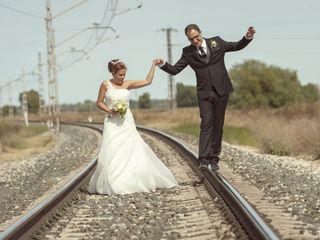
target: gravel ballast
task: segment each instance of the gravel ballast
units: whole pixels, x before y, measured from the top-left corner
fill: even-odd
[[[1,194],[0,203],[0,223],[4,223],[5,221],[10,219],[14,216],[20,215],[22,211],[49,189],[56,184],[65,176],[72,171],[83,166],[92,160],[93,154],[99,143],[98,135],[92,130],[85,128],[70,126],[62,126],[58,144],[52,149],[47,152],[26,160],[13,161],[0,165],[0,190]]]

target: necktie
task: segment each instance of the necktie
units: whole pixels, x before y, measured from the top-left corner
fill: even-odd
[[[203,47],[201,45],[199,48],[200,51],[200,55],[202,58],[206,58],[207,55],[206,52],[205,52]]]

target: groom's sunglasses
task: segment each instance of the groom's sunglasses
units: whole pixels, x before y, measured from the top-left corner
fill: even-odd
[[[200,32],[199,34],[191,38],[188,37],[189,42],[190,41],[193,41],[195,39],[200,39]]]

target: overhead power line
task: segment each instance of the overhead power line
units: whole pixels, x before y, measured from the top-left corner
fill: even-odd
[[[66,13],[79,6],[88,1],[89,0],[82,0],[82,1],[72,6],[65,10],[60,13],[59,13],[56,15],[51,18],[54,19]]]
[[[103,15],[99,23],[93,23],[94,26],[85,28],[72,35],[56,45],[57,47],[81,35],[87,31],[91,31],[91,32],[87,41],[77,52],[84,52],[87,54],[83,54],[77,58],[74,58],[72,62],[67,65],[63,64],[59,70],[62,71],[70,67],[76,63],[85,60],[83,59],[88,59],[88,55],[99,45],[104,42],[109,40],[119,38],[119,35],[115,29],[110,25],[115,17],[126,12],[131,11],[138,9],[142,7],[141,1],[137,0],[135,1],[139,4],[136,7],[128,8],[124,10],[118,8],[119,0],[108,0],[105,7]],[[108,30],[111,30],[114,36],[105,38],[105,36]],[[71,56],[67,56],[68,59]],[[65,63],[68,61],[62,61]]]
[[[2,7],[18,13],[31,17],[39,19],[42,19],[43,21],[44,17],[37,15],[36,15],[32,13],[21,10],[5,5],[1,3],[0,2],[0,7]]]
[[[87,27],[73,34],[57,44],[53,44],[54,47],[59,47],[65,43],[77,37],[87,31],[90,31],[90,34],[86,43],[80,49],[72,47],[67,51],[63,51],[61,55],[68,54],[62,62],[63,64],[59,67],[56,63],[56,71],[59,72],[64,70],[70,67],[76,63],[84,60],[89,58],[89,53],[93,51],[98,45],[111,39],[119,38],[117,32],[111,25],[112,22],[115,16],[120,15],[126,12],[138,9],[142,7],[142,4],[140,0],[136,0],[137,4],[135,7],[123,9],[118,9],[119,0],[108,0],[105,7],[101,20],[97,23],[93,23],[94,26]],[[44,17],[36,15],[32,13],[8,6],[4,4],[0,3],[0,7],[2,7],[21,14],[40,19],[48,21],[48,17]],[[58,14],[50,17],[51,21],[56,18],[71,10],[88,1],[89,0],[80,0],[77,4],[72,6]],[[5,95],[4,88],[10,88],[12,83],[19,82],[21,77],[20,77],[4,84],[0,84],[1,95]],[[113,36],[105,37],[107,31],[111,31]],[[33,75],[35,71],[33,71],[25,74],[26,76]],[[44,64],[44,62],[40,64]]]

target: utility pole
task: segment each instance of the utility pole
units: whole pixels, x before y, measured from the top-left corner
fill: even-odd
[[[55,129],[55,133],[59,136],[60,128],[60,110],[58,89],[57,66],[55,49],[56,49],[55,37],[55,33],[53,27],[53,19],[54,19],[62,15],[79,6],[88,1],[89,0],[82,0],[78,3],[72,6],[53,17],[52,15],[51,6],[50,0],[46,0],[46,18],[45,18],[47,37],[47,52],[48,74],[48,80],[49,84],[48,89],[49,99],[48,106],[49,104],[48,112],[51,117],[48,123],[50,134],[53,126]],[[56,122],[56,126],[54,127],[54,119]]]
[[[48,88],[49,100],[49,114],[51,117],[49,125],[50,126],[54,125],[54,120],[56,121],[55,132],[57,134],[59,134],[60,128],[60,111],[58,93],[58,89],[57,68],[55,48],[55,34],[52,23],[53,18],[52,17],[51,7],[50,0],[46,0],[46,8],[47,16],[45,19],[46,23],[47,39],[47,51],[48,73],[48,78],[49,84]],[[51,129],[50,130],[51,133]]]
[[[175,106],[175,87],[174,78],[170,73],[168,76],[168,91],[170,104],[170,108],[173,109]],[[172,31],[177,32],[177,30],[170,27],[171,28],[162,28],[161,31],[165,31],[166,33],[167,42],[168,60],[169,63],[172,64],[172,50],[171,37],[171,33]]]
[[[45,113],[44,100],[44,96],[43,79],[42,64],[41,53],[38,53],[38,72],[39,90],[39,115],[41,115]]]
[[[8,86],[9,88],[9,117],[13,117],[14,114],[12,102],[12,89],[10,81]]]
[[[27,127],[29,126],[28,117],[28,105],[27,94],[25,86],[25,73],[23,69],[21,79],[22,83],[22,87],[23,91],[22,96],[22,114],[25,121],[26,128]]]

